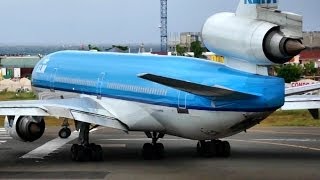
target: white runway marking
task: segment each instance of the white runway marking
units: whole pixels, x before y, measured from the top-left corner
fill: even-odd
[[[99,144],[103,147],[108,148],[126,148],[126,144]]]
[[[247,132],[252,132],[263,133],[278,134],[284,134],[299,135],[311,135],[320,136],[320,134],[318,133],[308,133],[298,132],[294,132],[286,131],[288,132],[283,131],[279,132],[280,131],[265,130],[250,130]]]
[[[66,139],[62,139],[59,137],[50,141],[43,145],[24,155],[19,158],[28,159],[44,159],[44,157],[48,156],[48,155],[57,150],[69,142],[77,138],[79,133],[80,132],[75,131],[71,133],[70,137]],[[94,129],[89,132],[97,131],[96,130],[98,129]]]
[[[316,142],[320,141],[320,139],[252,139],[255,141],[280,141],[295,142]]]
[[[265,144],[272,145],[281,146],[290,147],[302,149],[317,151],[320,151],[320,149],[318,148],[309,147],[305,146],[295,145],[282,143],[266,142],[262,141],[250,140],[246,140],[232,139],[228,139],[229,141],[242,142],[250,143]]]
[[[99,140],[108,141],[149,141],[152,139],[148,138],[131,138],[133,139],[128,138],[125,138],[121,139],[101,139]],[[157,141],[192,141],[194,140],[184,139],[160,139]]]
[[[5,129],[6,128],[0,128],[0,144],[2,144],[6,142],[7,142],[7,140],[13,139],[7,132]]]

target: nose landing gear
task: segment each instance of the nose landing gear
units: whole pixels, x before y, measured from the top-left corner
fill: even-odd
[[[70,137],[71,133],[71,131],[69,127],[68,119],[65,118],[63,121],[62,128],[59,132],[59,134],[58,132],[60,138],[65,139],[69,137]]]

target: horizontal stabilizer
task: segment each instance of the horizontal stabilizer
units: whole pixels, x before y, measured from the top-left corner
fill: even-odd
[[[139,77],[143,79],[158,83],[163,85],[183,91],[193,94],[201,96],[209,97],[213,98],[234,99],[245,99],[257,97],[257,95],[249,94],[235,91],[224,87],[216,86],[212,86],[203,85],[191,82],[175,79],[156,75],[150,74],[140,74]]]
[[[285,93],[286,96],[297,95],[309,92],[311,91],[320,90],[320,83],[316,84],[314,84],[298,87],[286,88]]]
[[[284,106],[282,106],[281,110],[291,110],[314,109],[320,109],[320,96],[316,95],[297,95],[293,96],[289,96],[285,98],[285,102]]]

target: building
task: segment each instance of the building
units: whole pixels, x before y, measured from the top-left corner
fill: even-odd
[[[197,41],[201,41],[199,42],[203,41],[201,39],[201,33],[199,32],[184,32],[180,34],[180,45],[182,45],[182,46],[190,48],[191,47],[191,43]]]
[[[3,56],[1,57],[0,58],[0,62],[1,74],[0,72],[1,77],[5,78],[6,79],[16,78],[31,77],[31,76],[33,69],[40,59],[40,57],[36,56],[25,56],[9,57]]]
[[[312,32],[303,32],[303,42],[307,47],[314,48],[320,48],[320,31],[314,31]]]

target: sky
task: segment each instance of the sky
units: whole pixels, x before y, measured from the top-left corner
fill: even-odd
[[[152,43],[156,44],[160,42],[160,33],[159,29],[160,21],[160,0],[0,0],[0,45],[49,45],[76,44],[109,44]],[[180,32],[199,32],[203,24],[208,17],[216,13],[225,11],[232,12],[236,10],[239,0],[168,0],[168,34],[174,34]],[[320,0],[279,0],[279,9],[296,13],[304,16],[304,25],[303,29],[306,31],[320,31]]]

